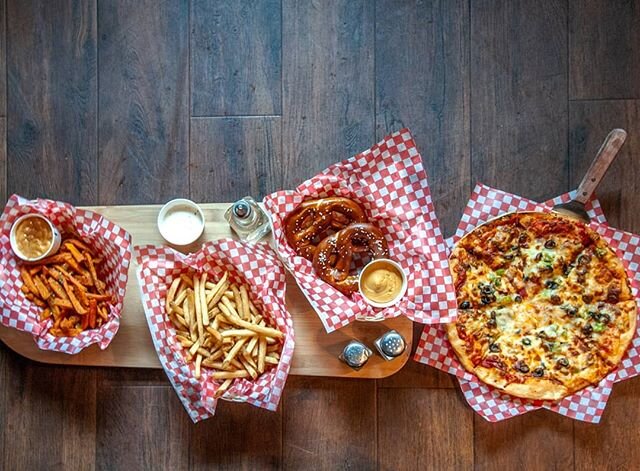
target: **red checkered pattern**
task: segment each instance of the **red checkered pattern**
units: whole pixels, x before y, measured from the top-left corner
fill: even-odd
[[[455,292],[452,286],[445,245],[434,209],[422,160],[409,131],[405,129],[389,136],[371,148],[345,161],[335,164],[291,191],[279,191],[266,197],[264,203],[272,221],[276,249],[321,320],[327,332],[331,332],[348,324],[357,318],[378,319],[394,317],[403,314],[414,321],[422,323],[452,322],[456,312]],[[358,293],[348,297],[320,279],[316,274],[310,261],[297,255],[287,242],[283,230],[283,219],[304,200],[335,195],[348,197],[357,201],[363,206],[370,221],[382,230],[388,243],[391,257],[403,267],[408,276],[408,287],[406,295],[397,305],[386,309],[376,309],[367,304]]]
[[[107,220],[97,213],[76,208],[66,203],[44,199],[28,200],[14,194],[9,200],[0,219],[0,278],[2,282],[0,286],[0,322],[5,326],[31,333],[40,349],[76,354],[88,346],[97,343],[101,349],[105,349],[118,331],[128,276],[128,272],[131,256],[131,236],[123,229]],[[10,230],[15,220],[21,216],[29,213],[38,213],[48,217],[61,233],[74,232],[105,259],[99,267],[101,277],[105,280],[109,292],[116,294],[116,304],[110,304],[110,319],[98,329],[85,331],[74,337],[56,337],[48,333],[53,323],[52,319],[42,322],[39,316],[40,309],[24,297],[21,290],[22,282],[18,265],[20,261],[13,253],[10,243]]]
[[[462,367],[448,341],[444,327],[437,325],[426,325],[418,342],[414,359],[456,376],[466,399],[473,409],[488,421],[495,422],[542,407],[572,418],[593,423],[599,422],[614,383],[640,374],[640,319],[636,334],[618,369],[609,374],[596,386],[588,387],[556,403],[543,401],[530,401],[512,397],[483,383],[474,375],[468,372]],[[541,204],[479,184],[474,190],[455,235],[446,241],[449,249],[463,236],[479,225],[497,216],[514,211],[550,211],[554,204],[569,201],[575,193],[568,193]],[[594,199],[586,206],[592,221],[589,226],[598,233],[615,249],[625,265],[632,282],[632,291],[638,302],[638,286],[640,282],[640,237],[608,226],[599,202]]]
[[[203,368],[200,380],[195,379],[195,365],[186,362],[183,348],[176,340],[175,328],[165,313],[164,302],[167,290],[174,278],[185,272],[209,273],[210,279],[219,279],[226,270],[232,282],[246,284],[253,303],[286,335],[279,365],[262,375],[256,380],[236,379],[231,388],[221,397],[226,400],[249,403],[269,410],[275,410],[281,397],[289,370],[294,348],[294,334],[292,320],[285,306],[286,281],[284,268],[271,248],[265,244],[250,244],[230,239],[223,239],[205,243],[198,252],[186,256],[168,247],[146,246],[136,246],[137,274],[145,313],[153,341],[161,363],[177,394],[194,423],[210,417],[215,413],[217,401],[213,396],[221,384],[210,377],[211,370]]]

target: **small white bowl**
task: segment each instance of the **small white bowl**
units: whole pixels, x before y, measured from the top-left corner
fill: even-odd
[[[161,209],[158,215],[157,224],[160,233],[164,239],[172,245],[181,246],[189,245],[196,241],[203,233],[205,225],[205,220],[204,215],[200,207],[194,202],[187,199],[179,198],[167,202]]]
[[[10,233],[10,241],[11,247],[16,256],[22,260],[32,262],[38,261],[56,253],[61,245],[61,236],[58,230],[49,219],[37,213],[29,213],[18,218],[13,224]],[[16,232],[17,228],[22,221],[31,218],[36,218],[44,220],[48,225],[51,230],[52,239],[48,249],[40,257],[29,257],[21,252],[18,246],[16,238]]]
[[[389,259],[384,258],[373,260],[366,265],[359,274],[358,283],[359,292],[368,304],[377,308],[384,308],[392,306],[402,299],[406,293],[408,283],[407,282],[407,278],[405,273],[401,266],[396,262]],[[402,281],[401,289],[395,298],[385,303],[379,303],[368,298],[364,293],[362,289],[362,277],[364,273],[377,265],[382,265],[387,264],[396,268],[401,275]]]

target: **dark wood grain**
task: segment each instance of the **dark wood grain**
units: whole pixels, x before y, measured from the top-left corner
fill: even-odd
[[[191,197],[196,201],[230,201],[249,195],[261,199],[267,194],[282,188],[281,129],[280,118],[270,117],[257,117],[255,118],[192,118],[190,135],[191,161],[190,169]]]
[[[626,142],[596,192],[610,224],[636,233],[640,232],[640,216],[637,210],[640,204],[640,195],[637,178],[640,166],[637,156],[640,152],[640,137],[637,130],[640,125],[640,100],[617,100],[612,101],[596,101],[572,102],[570,106],[570,163],[572,185],[577,185],[590,164],[604,138],[612,127],[621,127],[629,132]],[[636,378],[615,385],[602,418],[602,423],[597,426],[575,422],[575,451],[576,469],[631,469],[640,459],[640,437],[636,431],[636,424],[640,417],[640,381]]]
[[[566,2],[557,0],[530,1],[526,0],[508,1],[471,1],[471,121],[472,181],[478,181],[537,200],[543,200],[556,195],[567,188],[567,120],[567,59]]]
[[[7,175],[7,169],[6,136],[6,118],[0,118],[0,202],[4,205],[8,197],[7,192],[7,183],[6,179]]]
[[[281,467],[282,445],[282,413],[269,411],[246,404],[239,404],[220,401],[214,419],[190,427],[190,470],[206,470],[214,467],[221,470],[250,469],[277,469]]]
[[[573,468],[573,421],[554,412],[539,410],[497,423],[491,423],[486,421],[478,415],[474,416],[475,442],[475,469],[482,470],[526,469],[530,470],[569,469]]]
[[[376,129],[379,140],[389,133],[408,126],[414,135],[428,173],[432,195],[444,234],[453,234],[471,191],[469,133],[469,9],[466,1],[410,1],[385,0],[377,2],[376,17]]]
[[[333,0],[329,2],[313,2],[293,0],[283,0],[283,158],[283,182],[286,188],[293,188],[329,165],[370,147],[374,142],[374,93],[373,66],[374,44],[374,3],[364,0]]]
[[[640,204],[640,195],[637,177],[640,167],[637,156],[640,152],[640,136],[636,130],[640,124],[640,100],[617,100],[615,101],[598,101],[572,102],[570,106],[570,154],[571,186],[576,188],[591,163],[608,132],[615,127],[620,127],[628,131],[627,139],[597,190],[596,195],[601,201],[606,216],[613,226],[640,233],[640,217],[637,210]]]
[[[189,5],[187,0],[166,2],[146,1],[107,0],[99,2],[98,19],[100,26],[99,53],[99,104],[99,194],[100,204],[137,203],[158,203],[171,198],[188,195],[189,83],[189,42],[188,33]]]
[[[7,74],[6,71],[6,18],[7,14],[6,5],[6,0],[0,0],[0,116],[6,116],[6,96],[7,92],[6,79]]]
[[[285,469],[370,469],[375,467],[376,459],[376,410],[374,381],[289,377],[284,395],[283,465]]]
[[[442,371],[421,363],[416,362],[412,359],[424,326],[415,322],[413,332],[412,353],[411,351],[410,359],[401,370],[393,375],[376,382],[378,388],[456,388],[458,384],[454,377]]]
[[[581,99],[640,98],[640,50],[637,46],[640,42],[640,2],[625,0],[579,0],[569,2],[569,60],[570,70],[569,74],[570,98]]]
[[[206,0],[193,0],[191,15],[191,112],[193,116],[248,115],[279,115],[281,111],[281,0],[228,0],[213,2]]]
[[[146,382],[138,386],[124,385],[120,382],[101,382],[98,394],[97,406],[96,469],[100,470],[161,469],[184,470],[189,469],[189,434],[190,420],[171,386],[166,381],[157,385]]]
[[[615,385],[600,424],[596,425],[576,422],[575,427],[575,458],[576,470],[610,469],[608,470],[635,469],[640,459],[640,437],[637,431],[637,423],[640,416],[640,379],[635,378]]]
[[[13,353],[3,352],[5,357],[5,415],[3,424],[4,450],[0,463],[1,469],[90,469],[95,462],[96,404],[96,375],[95,370],[38,365],[17,357]]]
[[[474,460],[473,447],[473,412],[456,392],[451,390],[407,389],[386,389],[378,391],[378,419],[379,425],[378,450],[379,470],[448,469],[472,469]]]
[[[30,197],[47,197],[85,204],[97,203],[96,145],[97,141],[96,118],[96,1],[41,2],[34,0],[21,1],[9,0],[7,6],[7,29],[8,120],[7,124],[8,166],[8,191]]]

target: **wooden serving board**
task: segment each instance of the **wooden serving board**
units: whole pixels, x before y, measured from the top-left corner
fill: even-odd
[[[288,274],[286,304],[293,318],[296,341],[291,373],[295,375],[371,378],[385,378],[401,369],[408,359],[412,340],[412,322],[404,317],[377,322],[366,322],[358,321],[335,332],[327,334],[319,319],[290,274]],[[119,331],[109,347],[104,352],[94,345],[75,355],[39,350],[31,335],[0,326],[0,339],[15,352],[34,361],[53,364],[118,367],[161,368],[150,336],[139,293],[135,272],[136,264],[133,260],[130,269],[122,319]],[[158,232],[156,220],[161,205],[88,207],[127,230],[132,236],[134,245],[152,244],[161,245],[166,243]],[[386,361],[376,352],[362,369],[355,371],[339,360],[338,356],[348,341],[355,338],[363,342],[375,351],[373,341],[388,329],[395,329],[403,335],[408,345],[403,355],[391,361]],[[211,203],[201,205],[206,221],[205,232],[198,242],[185,250],[196,251],[202,242],[227,237],[234,237],[223,215],[229,204]]]

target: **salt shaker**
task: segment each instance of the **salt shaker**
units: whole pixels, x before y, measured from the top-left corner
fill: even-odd
[[[395,330],[390,330],[374,341],[374,343],[381,356],[387,360],[391,360],[401,355],[406,350],[406,343],[404,338]]]
[[[225,218],[241,240],[245,240],[252,243],[256,242],[266,235],[271,230],[268,216],[266,214],[254,199],[250,196],[246,196],[233,204],[225,213]]]
[[[366,363],[373,352],[362,343],[356,340],[351,340],[344,348],[339,358],[352,368],[356,370],[360,369]]]

